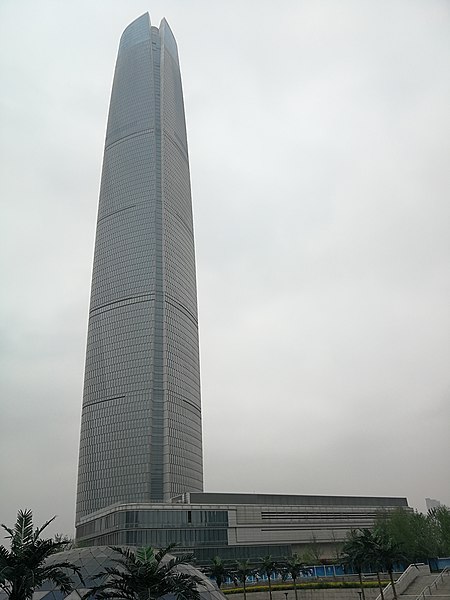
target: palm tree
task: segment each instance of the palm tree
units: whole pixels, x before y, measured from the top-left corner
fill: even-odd
[[[349,566],[358,573],[362,597],[362,600],[365,600],[365,593],[362,580],[362,572],[364,565],[368,562],[367,549],[364,543],[361,534],[357,531],[353,530],[348,533],[347,539],[342,548],[342,555],[343,563]]]
[[[236,563],[235,571],[234,572],[236,580],[240,583],[242,583],[243,587],[244,600],[246,600],[246,584],[247,578],[253,574],[255,570],[251,565],[249,559],[242,559]]]
[[[385,567],[389,574],[391,584],[393,592],[393,596],[394,600],[397,600],[397,595],[393,576],[394,564],[400,561],[404,561],[405,557],[402,552],[399,544],[391,539],[388,535],[380,533],[376,533],[376,547],[375,549],[378,562]]]
[[[81,582],[80,568],[67,561],[54,562],[50,565],[45,564],[46,559],[59,551],[64,542],[59,542],[52,539],[41,539],[41,534],[48,525],[53,521],[54,517],[36,529],[33,528],[32,510],[18,510],[16,522],[13,528],[8,527],[2,523],[2,528],[9,534],[10,544],[9,551],[4,545],[0,546],[0,590],[6,593],[9,600],[31,600],[34,591],[46,581],[51,581],[62,592],[67,595],[73,590],[74,586],[71,577],[61,569],[69,570],[78,575]]]
[[[380,577],[380,571],[382,571],[384,567],[383,561],[381,560],[380,553],[380,537],[377,532],[366,528],[360,530],[360,542],[363,554],[365,555],[366,560],[376,571],[378,584],[381,596],[381,600],[384,600],[384,592]]]
[[[220,589],[225,580],[230,574],[230,570],[228,566],[223,561],[220,556],[217,556],[211,560],[211,564],[208,569],[208,575],[215,580],[219,589]]]
[[[129,549],[113,548],[121,557],[114,560],[119,567],[105,567],[104,571],[94,577],[99,578],[106,578],[103,583],[93,588],[85,597],[92,597],[102,600],[114,599],[121,600],[155,600],[167,594],[172,594],[179,600],[200,600],[200,595],[196,585],[202,582],[201,578],[186,572],[182,572],[182,568],[192,555],[170,556],[169,553],[175,545],[171,544],[167,548],[156,551],[149,547],[138,548],[135,552]]]
[[[301,558],[297,553],[293,553],[290,557],[287,557],[284,561],[282,565],[282,569],[283,575],[291,578],[293,582],[294,586],[295,596],[296,600],[298,600],[297,581],[298,578],[304,569],[305,565]]]
[[[65,534],[60,533],[56,533],[53,538],[55,542],[60,543],[61,543],[61,545],[59,549],[60,552],[73,549],[75,546],[74,540]]]
[[[264,576],[267,576],[268,579],[269,593],[270,600],[272,600],[272,594],[271,577],[276,571],[276,564],[270,555],[268,555],[261,559],[261,563],[259,569],[259,573]]]

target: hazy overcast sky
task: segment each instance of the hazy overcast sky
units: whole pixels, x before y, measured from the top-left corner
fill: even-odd
[[[184,87],[191,166],[197,256],[206,491],[407,496],[409,504],[424,511],[426,495],[450,504],[450,385],[450,240],[450,2],[446,0],[225,0],[72,0],[2,0],[0,4],[1,260],[0,333],[0,522],[12,523],[18,508],[34,508],[37,521],[59,514],[54,530],[72,534],[88,305],[100,174],[110,91],[119,38],[126,25],[147,10],[156,26],[166,16],[178,41]]]

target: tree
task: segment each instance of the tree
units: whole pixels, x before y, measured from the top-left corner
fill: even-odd
[[[450,556],[450,509],[445,506],[439,506],[428,510],[427,521],[432,532],[432,536],[435,541],[436,557]]]
[[[7,594],[9,600],[26,600],[31,599],[34,591],[46,581],[51,581],[64,594],[69,594],[74,588],[73,581],[63,569],[71,571],[82,581],[79,568],[68,561],[55,562],[49,566],[45,564],[46,559],[58,552],[64,542],[59,542],[52,539],[41,539],[41,534],[45,529],[55,518],[55,516],[39,528],[33,529],[32,510],[18,510],[16,522],[13,528],[8,527],[2,523],[2,528],[9,534],[10,544],[9,551],[4,545],[0,546],[0,589]]]
[[[244,600],[246,600],[246,584],[247,578],[253,574],[255,570],[250,563],[249,559],[242,559],[236,563],[234,573],[236,580],[240,583],[242,583],[243,587]]]
[[[139,548],[135,551],[118,547],[112,548],[121,557],[114,560],[119,567],[105,567],[104,571],[94,577],[99,578],[104,578],[104,582],[93,588],[91,592],[87,593],[85,598],[92,597],[102,600],[114,599],[119,600],[156,600],[167,594],[172,594],[179,600],[201,600],[197,585],[202,583],[201,578],[177,569],[187,563],[192,555],[170,556],[169,552],[174,548],[173,544],[156,552],[150,547]]]
[[[313,533],[310,539],[308,548],[307,548],[305,553],[307,562],[312,562],[310,563],[318,564],[322,563],[323,551],[322,547],[320,546],[314,533]]]
[[[60,533],[56,533],[53,538],[56,543],[61,544],[58,551],[62,552],[63,551],[69,550],[75,547],[74,540],[65,534]]]
[[[362,573],[363,567],[368,563],[367,549],[361,535],[358,531],[352,530],[349,533],[342,549],[342,559],[344,564],[349,566],[358,573],[362,597],[362,600],[365,600],[365,593],[362,580]]]
[[[369,565],[376,570],[377,579],[381,597],[381,600],[384,600],[384,592],[380,577],[380,571],[382,571],[385,566],[381,554],[382,541],[380,535],[376,532],[366,528],[361,530],[357,533],[359,550],[361,554],[361,568],[365,565]]]
[[[405,510],[400,508],[390,513],[381,513],[378,518],[376,524],[376,530],[385,537],[395,541],[398,546],[401,553],[406,561],[411,563],[422,562],[426,562],[429,558],[437,556],[436,540],[428,517],[420,512]]]
[[[397,595],[393,576],[394,564],[401,561],[405,561],[405,557],[402,552],[400,546],[397,542],[392,540],[389,536],[380,532],[375,532],[373,537],[374,541],[374,555],[379,565],[383,565],[389,573],[391,585],[392,587],[394,600],[397,600]]]
[[[271,577],[276,571],[276,564],[270,555],[268,555],[261,559],[261,563],[259,569],[259,573],[263,576],[267,576],[268,579],[269,593],[270,600],[272,600],[272,594]]]
[[[305,565],[301,558],[297,553],[293,553],[290,557],[287,557],[284,561],[282,565],[282,569],[283,577],[287,576],[291,578],[293,582],[294,586],[295,596],[296,600],[298,600],[297,580],[300,575],[303,571],[305,567]]]
[[[211,564],[208,569],[209,576],[215,580],[219,589],[220,589],[226,578],[230,576],[230,570],[228,566],[223,561],[219,556],[217,556],[211,560]]]
[[[380,573],[384,568],[383,561],[380,552],[381,541],[380,536],[377,532],[367,529],[362,530],[364,536],[363,543],[366,549],[367,555],[369,562],[376,572],[379,589],[380,590],[381,600],[384,600],[384,593],[383,586],[381,582]]]

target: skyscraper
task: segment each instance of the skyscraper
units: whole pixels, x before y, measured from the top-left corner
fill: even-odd
[[[159,28],[151,26],[149,14],[144,14],[126,28],[120,42],[111,97],[105,145],[98,214],[89,317],[79,460],[76,520],[118,502],[162,502],[180,493],[203,490],[201,417],[195,259],[188,154],[182,90],[176,41],[166,21],[162,21]]]
[[[187,146],[181,83],[176,43],[165,20],[155,29],[146,13],[126,28],[120,43],[109,112],[99,204],[88,333],[78,481],[76,536],[80,546],[151,546],[160,548],[176,542],[179,552],[193,551],[198,561],[207,564],[217,555],[225,559],[256,558],[269,554],[279,559],[306,548],[314,538],[329,557],[335,556],[336,543],[342,544],[349,530],[371,526],[379,510],[409,509],[405,498],[369,498],[333,496],[203,493],[197,312],[194,249]],[[95,557],[106,553],[86,552],[88,568],[95,568]]]

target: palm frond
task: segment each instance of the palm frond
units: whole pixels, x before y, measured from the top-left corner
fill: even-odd
[[[14,534],[14,530],[4,524],[1,524],[1,527],[10,535],[7,537],[11,538]]]
[[[44,523],[41,527],[36,528],[34,535],[34,539],[37,540],[40,536],[43,530],[47,528],[46,527],[55,520],[56,516],[56,515]],[[54,542],[57,543],[59,542]]]
[[[119,546],[111,546],[110,549],[126,558],[131,558],[129,557],[134,556],[134,553],[128,548],[123,548]]]
[[[142,563],[149,563],[155,560],[155,554],[153,548],[149,547],[142,547],[137,549],[135,555],[137,560]]]
[[[84,581],[81,572],[81,568],[78,566],[74,564],[69,561],[61,561],[59,562],[54,563],[49,567],[53,570],[55,569],[59,570],[64,569],[71,571],[72,571],[73,574],[78,576],[79,580],[84,585]]]
[[[196,585],[200,582],[200,579],[194,576],[182,573],[178,573],[173,576],[172,585],[172,592],[178,600],[200,600],[200,593]]]
[[[40,539],[40,533],[53,519],[49,520],[42,526],[33,531],[32,510],[19,510],[14,528],[2,527],[10,534],[11,542],[10,552],[0,545],[0,588],[4,590],[10,598],[19,599],[31,599],[34,592],[45,581],[50,580],[65,593],[73,590],[72,578],[63,569],[71,571],[79,577],[82,583],[80,568],[67,561],[63,561],[46,566],[45,562],[47,558],[55,553],[62,544],[51,539]]]
[[[183,556],[175,557],[167,556],[174,545],[156,551],[150,547],[139,548],[134,553],[131,549],[112,548],[118,552],[119,558],[113,559],[117,566],[107,566],[95,578],[106,577],[104,581],[93,588],[91,595],[98,600],[146,600],[160,598],[172,593],[179,600],[199,600],[199,594],[196,586],[202,583],[200,578],[192,574],[185,573],[175,570],[179,565],[183,565]]]
[[[9,562],[11,555],[9,551],[3,545],[1,546],[0,547],[0,565],[4,563]]]
[[[23,510],[19,510],[14,528],[12,539],[12,544],[16,549],[20,548],[28,543],[32,539],[33,533],[33,522],[32,511],[28,509]]]
[[[185,554],[181,554],[175,555],[175,559],[177,563],[178,564],[182,564],[191,563],[193,560],[193,553],[183,553]]]
[[[164,557],[172,551],[177,545],[176,543],[172,543],[167,546],[167,547],[159,549],[157,553],[155,555],[155,559],[157,563],[160,563]]]
[[[61,570],[53,567],[43,568],[39,574],[43,582],[44,581],[49,580],[62,592],[65,594],[69,594],[74,588],[74,584],[72,578]]]

